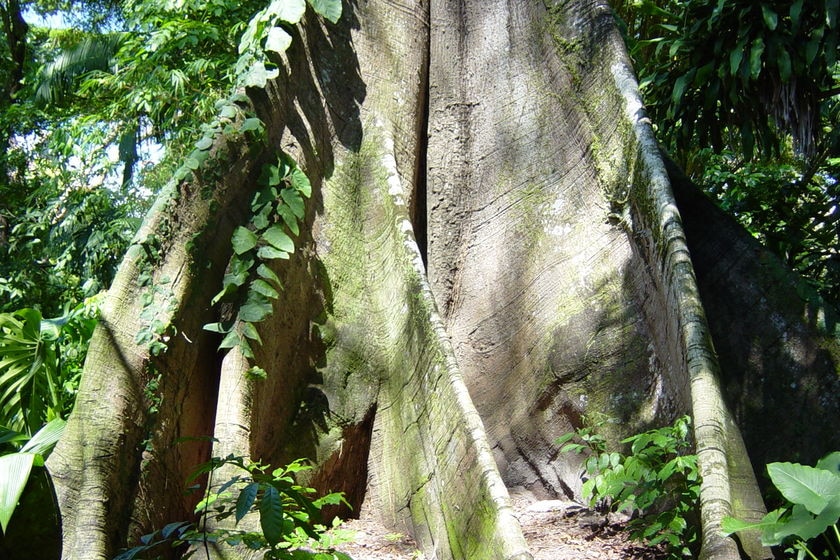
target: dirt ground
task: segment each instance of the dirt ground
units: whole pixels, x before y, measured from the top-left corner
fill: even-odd
[[[514,509],[523,529],[524,535],[535,560],[624,560],[628,559],[657,560],[665,557],[661,550],[648,548],[628,540],[623,523],[600,515],[574,502],[555,500],[539,500],[527,491],[513,489],[511,493]],[[410,536],[393,533],[384,527],[363,510],[360,519],[346,521],[341,527],[355,532],[355,541],[336,547],[356,560],[422,560],[426,558],[418,549]]]

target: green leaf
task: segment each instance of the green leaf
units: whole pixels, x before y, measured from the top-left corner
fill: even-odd
[[[292,186],[306,198],[310,198],[312,189],[310,180],[305,173],[296,167],[291,171],[290,178],[290,182]]]
[[[752,79],[756,79],[760,74],[762,66],[762,57],[764,50],[764,43],[763,39],[759,37],[753,41],[750,52],[750,75]]]
[[[235,105],[231,103],[226,103],[228,104],[223,105],[219,113],[219,117],[221,118],[234,119],[237,114],[237,109]]]
[[[262,279],[255,279],[251,284],[250,288],[260,294],[268,298],[275,299],[279,297],[277,290],[266,281]]]
[[[32,453],[14,453],[0,457],[0,526],[5,534],[9,522],[16,508],[28,480],[36,455]]]
[[[815,515],[820,513],[832,502],[840,502],[840,476],[830,471],[793,463],[771,463],[766,467],[773,483],[786,499],[794,504],[801,504],[809,511]]]
[[[234,329],[227,333],[227,334],[219,345],[219,349],[229,349],[237,346],[240,342],[240,337],[237,331]]]
[[[242,335],[261,344],[262,344],[262,340],[254,324],[249,322],[245,322],[242,327]]]
[[[309,5],[313,8],[316,13],[333,23],[337,23],[341,16],[342,12],[342,4],[341,0],[308,0]]]
[[[765,24],[770,31],[774,31],[778,24],[778,16],[775,11],[773,11],[771,7],[765,4],[761,4],[762,14]]]
[[[239,308],[238,317],[241,321],[250,322],[259,322],[271,315],[273,309],[270,301],[265,297],[250,291],[246,302]]]
[[[790,55],[788,53],[783,47],[779,52],[777,58],[777,63],[779,70],[779,75],[782,81],[785,82],[789,81],[792,72]]]
[[[208,150],[212,147],[213,143],[213,138],[208,136],[203,136],[196,144],[196,148],[200,150]]]
[[[283,221],[292,233],[298,236],[300,232],[297,218],[289,206],[285,205],[279,205],[277,209],[277,214],[279,214]]]
[[[791,5],[789,13],[791,21],[791,25],[794,31],[799,27],[799,23],[803,6],[804,0],[797,0]]]
[[[259,248],[257,253],[258,257],[264,260],[273,259],[289,259],[290,255],[288,253],[275,248],[269,245],[267,245]]]
[[[292,24],[297,24],[301,19],[305,11],[305,4],[304,0],[273,0],[269,6],[268,13],[285,22]]]
[[[265,49],[268,51],[279,53],[283,53],[288,49],[292,42],[292,38],[286,31],[279,27],[272,27],[269,31],[266,38]]]
[[[267,186],[275,186],[279,184],[282,179],[279,168],[275,165],[269,164],[265,164],[262,168],[260,176],[258,180],[259,184]]]
[[[65,420],[59,418],[55,418],[42,427],[21,449],[21,452],[25,452],[37,454],[46,457],[58,441],[63,433],[66,424]]]
[[[208,159],[209,155],[209,151],[205,150],[197,149],[192,151],[190,155],[186,159],[184,163],[186,167],[192,170],[196,170]]]
[[[226,325],[220,322],[216,322],[203,325],[203,330],[204,330],[221,334],[227,334],[231,329],[231,325]]]
[[[827,455],[818,461],[815,468],[831,471],[835,474],[840,474],[840,451],[836,451]]]
[[[738,71],[743,60],[745,47],[744,43],[738,43],[738,45],[731,51],[729,55],[730,71],[730,75],[734,76],[737,75]]]
[[[769,546],[776,546],[789,536],[796,536],[805,541],[812,539],[820,535],[829,527],[837,523],[840,518],[840,500],[836,500],[815,517],[810,514],[803,505],[797,504],[793,508],[790,516],[781,524],[764,532],[762,541]]]
[[[267,379],[267,372],[262,368],[258,366],[253,366],[246,371],[246,377],[249,379]]]
[[[255,233],[242,226],[238,226],[234,232],[232,238],[232,244],[234,251],[238,256],[254,248],[258,242],[258,238]]]
[[[281,251],[294,254],[295,248],[293,240],[286,234],[281,225],[274,225],[263,233],[262,238],[264,240],[272,246]]]
[[[274,282],[278,288],[282,288],[282,284],[279,278],[269,267],[262,263],[257,269],[257,274],[262,278]]]
[[[246,514],[250,511],[255,502],[259,488],[259,483],[253,482],[242,489],[237,499],[235,513],[236,524],[243,519]]]
[[[778,524],[785,511],[784,507],[770,512],[763,517],[761,521],[753,523],[739,520],[732,517],[726,517],[722,519],[721,528],[725,536],[745,530],[773,530]]]
[[[283,517],[282,500],[280,494],[277,489],[269,485],[264,485],[259,507],[260,515],[260,524],[264,535],[266,539],[272,546],[276,545],[283,540]]]
[[[264,125],[261,119],[255,117],[251,117],[244,120],[241,124],[239,128],[240,132],[244,133],[252,131],[261,132],[264,130]]]
[[[282,199],[287,204],[294,214],[299,220],[303,220],[305,213],[304,202],[300,194],[297,190],[290,188],[284,188],[280,193]]]

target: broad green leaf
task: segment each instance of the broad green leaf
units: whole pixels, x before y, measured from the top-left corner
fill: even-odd
[[[785,82],[789,81],[792,72],[790,55],[788,53],[783,47],[779,52],[777,58],[777,62],[779,70],[779,74],[782,81]]]
[[[743,60],[745,45],[742,43],[738,43],[738,45],[731,51],[729,55],[730,71],[730,75],[734,76],[737,75],[738,71]]]
[[[821,513],[831,502],[840,502],[840,476],[829,471],[795,463],[771,463],[766,467],[773,483],[786,499],[794,504],[801,504],[809,511],[815,515]]]
[[[817,462],[816,468],[820,469],[827,470],[836,474],[840,474],[840,451],[836,451],[829,454],[824,457]]]
[[[791,515],[776,527],[765,531],[762,537],[762,543],[771,546],[776,546],[789,536],[796,536],[805,541],[812,539],[820,535],[829,527],[837,523],[840,518],[840,500],[836,500],[815,517],[811,515],[802,504],[796,504],[792,509]]]
[[[263,61],[254,60],[250,65],[246,73],[241,77],[241,84],[247,87],[264,88],[266,85],[268,80],[276,78],[279,74],[279,72],[276,68],[272,69],[268,69]]]
[[[238,313],[238,317],[241,321],[250,322],[259,322],[271,315],[273,309],[270,301],[263,296],[253,293],[249,293],[247,300],[244,304],[240,306]]]
[[[672,94],[672,102],[675,106],[679,106],[682,101],[682,97],[690,81],[693,77],[693,72],[689,72],[678,77],[674,84]]]
[[[778,24],[778,16],[776,12],[772,8],[766,4],[761,4],[762,14],[765,24],[769,30],[774,31]]]
[[[36,455],[32,453],[14,453],[0,457],[0,526],[5,534],[9,522],[16,508],[28,480]]]
[[[804,0],[796,0],[791,6],[789,11],[791,22],[792,27],[795,31],[799,26],[799,22],[802,10]]]
[[[281,20],[290,24],[297,24],[302,17],[305,11],[305,0],[273,0],[268,8],[268,13],[273,16]]]
[[[209,151],[205,150],[197,149],[192,151],[185,161],[185,166],[192,170],[196,170],[208,159],[209,155]]]
[[[283,286],[279,278],[269,267],[262,263],[257,269],[257,274],[262,278],[273,282],[280,288]]]
[[[277,209],[277,214],[279,214],[283,220],[283,221],[292,233],[299,236],[300,231],[299,229],[298,220],[289,206],[285,205],[279,205]]]
[[[234,119],[237,114],[237,109],[235,105],[231,103],[226,103],[228,104],[223,105],[219,113],[220,118]]]
[[[272,27],[269,31],[266,38],[265,49],[268,51],[279,53],[283,53],[288,49],[292,42],[292,38],[286,31],[279,27]]]
[[[205,136],[200,139],[196,144],[196,148],[200,150],[208,150],[212,147],[213,143],[213,137]]]
[[[266,539],[272,546],[278,544],[283,538],[283,517],[282,500],[280,494],[277,489],[269,485],[264,485],[259,507],[260,515],[260,524],[264,535]]]
[[[290,257],[289,253],[280,250],[268,245],[259,248],[257,253],[260,258],[265,260],[270,259],[289,259]]]
[[[243,323],[242,331],[242,335],[261,344],[262,344],[262,340],[254,324],[249,322]]]
[[[730,517],[726,517],[722,520],[721,527],[724,535],[729,535],[740,531],[757,529],[765,531],[775,529],[786,510],[781,508],[770,512],[763,517],[761,521],[754,523],[746,522]]]
[[[282,179],[279,168],[275,165],[269,164],[265,164],[262,168],[260,176],[258,180],[259,184],[267,186],[275,186],[279,184]],[[261,196],[259,200],[263,200]]]
[[[238,256],[254,248],[257,244],[258,238],[254,232],[242,226],[238,226],[234,232],[232,238],[232,244],[234,251]]]
[[[227,349],[232,348],[240,344],[240,337],[236,330],[234,329],[227,334],[219,345],[219,349]]]
[[[826,0],[826,22],[827,26],[831,29],[835,29],[837,25],[838,13],[840,10],[840,0]]]
[[[221,334],[227,334],[231,329],[231,325],[226,325],[220,322],[216,322],[203,325],[203,330],[204,330]]]
[[[304,220],[305,211],[304,202],[300,194],[297,190],[290,188],[284,188],[280,193],[282,199],[289,207],[297,218],[300,220]]]
[[[255,503],[259,488],[259,483],[253,482],[242,489],[237,499],[235,513],[236,524],[243,519],[251,509]]]
[[[63,419],[57,418],[52,420],[45,425],[21,448],[21,452],[26,452],[38,454],[46,457],[58,441],[63,433],[66,423]]]
[[[752,44],[750,52],[750,75],[752,79],[756,79],[760,74],[762,66],[762,57],[764,50],[764,42],[762,38],[756,38]]]
[[[279,294],[275,288],[265,280],[261,279],[255,279],[251,284],[250,289],[255,291],[268,298],[275,299],[279,298]]]
[[[342,4],[341,0],[308,0],[308,2],[315,12],[323,17],[333,23],[337,23],[342,13]]]
[[[295,249],[293,240],[286,234],[281,225],[274,225],[263,233],[262,238],[264,240],[272,246],[282,251],[289,253],[294,253]]]
[[[250,379],[267,379],[267,372],[262,368],[258,366],[253,366],[246,371],[246,377]]]
[[[240,132],[246,132],[253,131],[260,132],[264,129],[264,125],[260,119],[255,117],[251,117],[244,120],[241,124],[239,128]]]
[[[293,187],[305,197],[308,198],[311,196],[311,183],[305,173],[296,167],[291,171],[290,178],[290,182]]]

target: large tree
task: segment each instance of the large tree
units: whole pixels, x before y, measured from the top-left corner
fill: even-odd
[[[118,271],[89,351],[83,382],[64,437],[49,461],[62,511],[65,558],[107,558],[137,535],[191,515],[193,502],[177,490],[195,465],[213,455],[239,454],[277,465],[305,455],[319,466],[311,482],[320,489],[344,490],[354,508],[369,508],[388,524],[411,532],[431,558],[530,558],[505,487],[522,484],[548,496],[577,495],[580,483],[577,459],[559,455],[554,440],[595,410],[618,419],[612,439],[692,413],[702,481],[703,558],[738,558],[738,545],[718,531],[724,514],[756,519],[764,507],[731,406],[758,422],[747,391],[726,397],[679,212],[610,9],[604,2],[585,0],[539,3],[436,0],[409,4],[349,3],[336,25],[310,15],[292,30],[289,51],[273,58],[280,75],[223,109],[221,132],[160,195]],[[836,383],[837,348],[826,342],[818,351],[822,364],[801,364],[803,355],[781,338],[779,352],[823,383]],[[219,289],[250,286],[276,275],[285,287],[273,299],[254,296],[213,306]],[[279,176],[289,163],[290,153],[310,178],[312,190],[299,231],[293,216],[306,189]],[[262,142],[235,124],[253,109],[267,131]],[[837,408],[835,391],[808,422],[828,425]],[[295,240],[290,258],[270,259],[292,248],[267,232],[277,220]],[[806,342],[815,335],[794,311],[786,320]],[[767,556],[757,543],[744,538],[741,546],[753,559]],[[764,387],[765,380],[747,368],[744,385]],[[262,199],[261,187],[283,188],[281,199]],[[213,448],[205,441],[182,437],[214,435]],[[201,327],[216,323],[224,338]],[[764,300],[771,315],[777,300]],[[735,276],[725,285],[751,281]]]

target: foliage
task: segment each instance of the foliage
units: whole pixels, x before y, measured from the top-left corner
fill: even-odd
[[[566,434],[557,440],[562,452],[586,453],[585,471],[586,477],[582,490],[583,496],[592,503],[609,510],[630,513],[633,517],[628,525],[631,538],[645,541],[652,546],[664,543],[673,558],[693,556],[699,543],[696,515],[700,486],[695,455],[685,453],[691,446],[689,434],[690,418],[685,416],[676,420],[673,425],[655,429],[624,439],[621,443],[630,446],[630,454],[607,450],[607,441],[597,430],[606,421],[586,422],[577,431]]]
[[[346,503],[341,494],[331,493],[320,498],[312,498],[315,490],[298,485],[294,480],[295,474],[312,468],[301,460],[297,460],[284,467],[269,471],[266,465],[249,462],[243,458],[230,455],[225,458],[214,458],[198,467],[190,478],[190,482],[209,473],[208,490],[204,498],[196,505],[196,514],[201,518],[198,526],[188,522],[171,523],[161,530],[140,538],[142,544],[122,552],[114,560],[132,560],[168,544],[173,547],[189,545],[192,552],[211,543],[233,546],[243,545],[251,550],[264,551],[266,559],[285,560],[349,560],[349,556],[331,549],[347,539],[345,534],[326,534],[326,527],[319,524],[320,510],[324,505]],[[234,476],[216,488],[213,487],[213,474],[224,465],[233,466],[243,473]],[[250,514],[259,517],[260,531],[239,529],[238,524]],[[234,520],[233,526],[221,522],[230,518]]]
[[[65,421],[61,419],[53,419],[31,437],[0,426],[0,444],[5,449],[0,456],[0,526],[5,534],[9,523],[27,484],[33,466],[44,466],[44,461],[62,434],[65,426]],[[23,443],[19,450],[12,452],[6,452],[7,447]]]
[[[39,311],[31,308],[0,314],[0,424],[12,430],[33,434],[45,423],[56,418],[64,418],[73,406],[88,342],[98,319],[98,303],[94,300],[90,300],[54,319],[43,319]]]
[[[232,240],[233,255],[223,280],[223,288],[212,300],[212,304],[232,300],[239,301],[236,319],[226,323],[219,322],[206,325],[205,330],[226,334],[220,345],[221,349],[238,347],[246,358],[254,359],[250,341],[262,342],[254,324],[264,320],[273,313],[272,301],[279,297],[278,289],[283,289],[280,280],[267,264],[274,259],[288,259],[296,248],[290,234],[298,235],[300,231],[299,223],[304,219],[304,198],[311,196],[311,186],[309,180],[290,157],[282,153],[275,164],[265,165],[259,181],[262,186],[255,194],[251,202],[252,217],[250,227],[239,226],[233,231]]]
[[[695,182],[705,186],[718,203],[793,268],[811,282],[826,299],[840,306],[840,188],[838,184],[840,157],[840,68],[838,50],[840,3],[836,0],[626,0],[616,3],[616,11],[638,74],[645,103],[663,146]]]
[[[789,266],[804,276],[827,300],[840,304],[840,213],[835,209],[840,197],[840,184],[836,179],[840,174],[840,158],[828,160],[819,172],[809,173],[795,160],[741,162],[730,150],[716,155],[709,150],[700,150],[695,157],[702,162],[697,179],[718,202],[723,209],[732,215],[765,246],[775,253]]]
[[[0,243],[0,295],[3,301],[0,311],[10,311],[24,307],[39,307],[44,314],[58,314],[63,306],[75,305],[109,285],[131,237],[139,224],[139,219],[131,209],[132,200],[105,188],[69,189],[61,193],[54,191],[55,183],[49,183],[38,189],[28,198],[23,207],[8,212],[6,216],[12,222],[5,243]]]
[[[779,153],[781,130],[792,134],[798,151],[809,154],[815,152],[821,133],[819,122],[823,102],[836,93],[835,64],[837,60],[839,3],[835,0],[738,0],[734,1],[694,0],[636,0],[618,5],[618,12],[622,18],[647,105],[655,121],[663,125],[660,131],[669,147],[712,146],[718,151],[728,145],[739,144],[747,160],[758,147],[764,154]]]
[[[727,535],[740,531],[756,529],[762,531],[762,543],[767,546],[776,546],[786,543],[791,545],[787,552],[796,552],[797,559],[801,560],[807,556],[816,560],[814,539],[822,535],[828,548],[822,557],[840,558],[840,476],[840,452],[833,452],[822,459],[813,467],[792,463],[771,463],[767,465],[767,471],[774,485],[787,501],[788,505],[770,512],[759,523],[746,523],[730,517],[724,519],[723,528]]]

